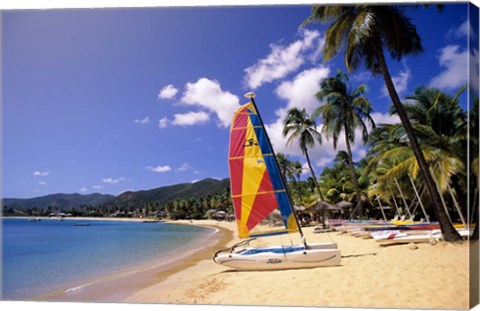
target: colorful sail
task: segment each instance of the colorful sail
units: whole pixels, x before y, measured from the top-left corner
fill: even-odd
[[[250,232],[266,218],[276,211],[280,211],[284,228],[280,232],[297,232],[298,228],[291,204],[282,177],[280,173],[265,129],[251,101],[238,109],[235,113],[232,122],[230,136],[229,159],[231,190],[236,219],[240,238],[246,238],[255,235]]]

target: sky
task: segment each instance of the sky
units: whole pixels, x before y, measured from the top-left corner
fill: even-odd
[[[310,13],[310,5],[283,5],[279,6],[251,6],[78,9],[2,11],[2,197],[27,198],[56,193],[106,193],[116,195],[128,190],[146,190],[172,184],[193,182],[206,178],[228,178],[227,157],[230,121],[236,108],[248,101],[242,94],[254,90],[257,105],[275,150],[305,164],[305,159],[296,146],[286,146],[286,139],[282,135],[282,122],[289,107],[305,108],[310,113],[321,104],[313,96],[320,90],[319,81],[333,75],[339,70],[346,71],[341,54],[327,62],[322,62],[326,25],[312,24],[304,28],[298,27]],[[401,99],[412,93],[417,86],[432,85],[452,94],[468,80],[468,60],[478,58],[478,49],[468,49],[468,41],[478,42],[478,23],[469,22],[467,4],[447,4],[441,14],[435,8],[407,10],[421,37],[424,50],[422,55],[405,57],[401,62],[386,59]],[[352,88],[364,83],[370,88],[367,96],[374,108],[373,117],[377,123],[398,122],[397,118],[388,113],[391,102],[381,79],[360,68],[349,75]],[[335,151],[330,140],[310,151],[317,175],[333,161],[336,153],[345,147],[341,140]],[[365,155],[366,149],[358,137],[353,147],[355,160]]]

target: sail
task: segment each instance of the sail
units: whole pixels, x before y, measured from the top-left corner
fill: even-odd
[[[298,227],[283,179],[280,173],[266,132],[253,103],[249,102],[237,109],[233,117],[230,134],[229,160],[230,178],[232,199],[240,238],[246,238],[254,235],[251,231],[273,213],[280,211],[283,229],[275,232],[298,232]]]

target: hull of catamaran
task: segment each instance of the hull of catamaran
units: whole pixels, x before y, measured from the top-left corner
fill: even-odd
[[[215,262],[237,270],[274,270],[293,269],[310,268],[326,266],[333,266],[340,265],[341,259],[340,251],[335,243],[320,243],[316,244],[310,244],[306,250],[303,245],[289,246],[253,247],[249,247],[231,252],[225,252],[217,254],[214,259]]]

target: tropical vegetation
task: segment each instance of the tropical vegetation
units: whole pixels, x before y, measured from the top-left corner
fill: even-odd
[[[328,5],[324,6],[320,5],[313,6],[311,16],[304,21],[303,25],[318,21],[329,25],[326,34],[326,41],[323,49],[324,55],[324,60],[328,60],[343,51],[345,55],[345,66],[350,73],[362,65],[373,74],[382,76],[396,112],[401,121],[402,126],[409,140],[409,146],[412,150],[430,197],[444,236],[447,241],[461,240],[460,236],[448,219],[448,215],[442,205],[442,196],[432,176],[431,167],[425,157],[414,129],[395,88],[385,57],[386,51],[392,59],[398,61],[408,55],[419,55],[423,50],[420,37],[416,30],[416,26],[411,21],[405,13],[405,6],[395,5],[377,5],[360,4],[350,6]]]

